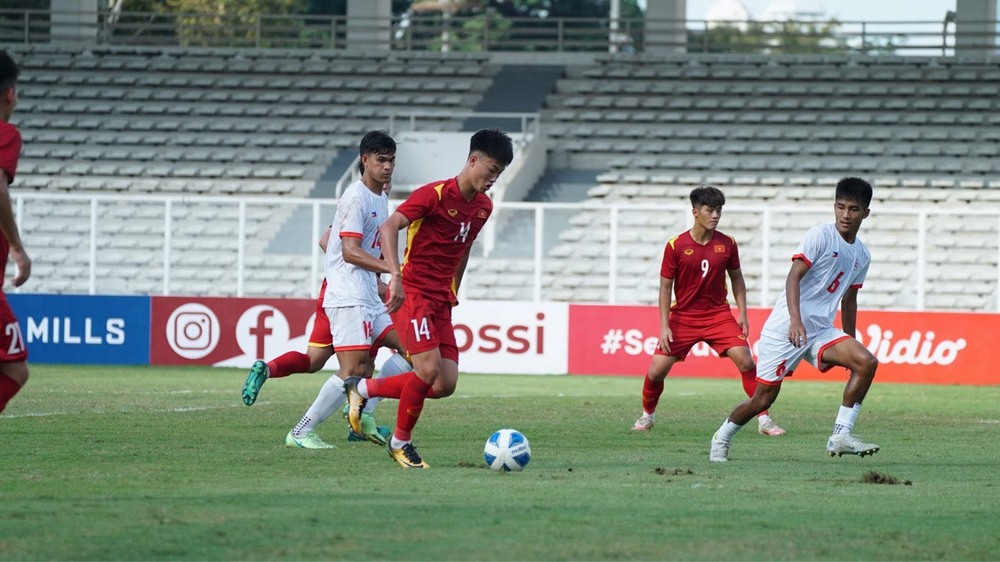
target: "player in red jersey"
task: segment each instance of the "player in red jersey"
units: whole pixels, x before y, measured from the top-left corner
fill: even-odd
[[[16,84],[20,70],[16,63],[6,51],[0,51],[0,328],[0,413],[4,410],[8,402],[28,381],[27,351],[18,321],[2,291],[3,273],[6,268],[8,256],[14,260],[17,270],[12,282],[15,287],[23,285],[31,274],[31,261],[23,246],[10,201],[9,188],[14,181],[22,143],[19,130],[8,122],[18,100]]]
[[[399,398],[396,428],[387,446],[391,458],[404,468],[428,468],[411,443],[411,432],[417,422],[426,398],[444,398],[454,393],[458,376],[458,351],[451,319],[451,308],[457,305],[457,295],[468,261],[472,244],[491,214],[492,202],[485,194],[514,158],[511,138],[498,129],[483,129],[472,135],[467,161],[457,177],[428,184],[417,189],[382,225],[380,231],[384,254],[390,270],[388,311],[393,314],[394,324],[413,360],[414,372],[388,378],[367,380],[353,377],[344,380],[349,402],[349,420],[355,432],[360,427],[359,413],[370,397]],[[407,237],[408,243],[401,266],[398,251],[398,231],[408,227]]]
[[[660,337],[643,384],[642,397],[643,412],[631,429],[638,431],[651,430],[655,423],[655,410],[664,387],[664,380],[675,363],[683,360],[694,345],[704,340],[721,356],[728,356],[740,371],[745,393],[752,397],[757,386],[756,368],[747,340],[749,328],[746,304],[746,286],[741,270],[738,248],[734,239],[716,230],[725,200],[723,191],[711,186],[699,186],[690,193],[694,226],[666,243],[661,266],[659,299],[660,321]],[[786,433],[763,411],[758,418],[759,433],[776,436]],[[732,282],[733,295],[739,314],[738,320],[733,317],[727,298],[726,273]]]

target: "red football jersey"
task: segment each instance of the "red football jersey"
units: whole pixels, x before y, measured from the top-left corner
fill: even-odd
[[[17,128],[9,123],[0,121],[0,169],[5,172],[9,185],[14,182],[15,175],[22,144],[21,136]],[[0,232],[0,288],[3,284],[5,269],[8,261],[9,245],[5,237]]]
[[[673,287],[675,299],[671,306],[671,311],[688,312],[704,312],[728,309],[726,271],[740,268],[738,248],[734,239],[718,231],[714,232],[712,239],[705,245],[698,244],[687,231],[669,241],[665,246],[661,269],[661,277],[674,280]]]
[[[22,144],[21,136],[17,128],[9,123],[0,121],[0,169],[6,173],[9,184],[13,184]]]
[[[484,194],[478,193],[468,202],[459,190],[456,178],[426,184],[417,189],[396,210],[410,221],[407,234],[407,244],[402,263],[403,285],[409,291],[414,291],[430,299],[457,302],[455,280],[458,265],[467,249],[471,246],[492,212],[492,201]]]

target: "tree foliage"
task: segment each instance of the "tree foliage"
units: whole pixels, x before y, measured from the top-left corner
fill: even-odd
[[[764,22],[753,21],[737,23],[727,23],[715,25],[703,31],[689,32],[689,52],[711,52],[773,54],[833,54],[844,53],[850,50],[845,38],[837,35],[841,25],[835,18],[824,22],[804,22],[798,21]]]

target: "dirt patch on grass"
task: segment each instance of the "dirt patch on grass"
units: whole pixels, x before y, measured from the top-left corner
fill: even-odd
[[[660,475],[674,476],[689,475],[693,475],[694,471],[690,468],[669,468],[657,467],[653,469],[653,473]]]
[[[895,477],[875,471],[868,471],[862,478],[862,482],[866,483],[877,484],[896,485],[900,484],[910,486],[912,486],[912,480],[902,480],[902,481]]]

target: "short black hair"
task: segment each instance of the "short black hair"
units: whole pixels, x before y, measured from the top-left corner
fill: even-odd
[[[359,148],[359,162],[358,167],[360,172],[364,173],[364,167],[360,157],[371,154],[396,154],[396,144],[393,138],[384,130],[374,130],[365,134],[360,143]]]
[[[836,200],[848,200],[857,202],[865,209],[869,208],[873,194],[873,189],[871,184],[867,181],[861,178],[853,177],[845,177],[840,180],[836,187]]]
[[[20,72],[20,68],[14,60],[6,50],[0,50],[0,92],[3,92],[15,86]]]
[[[480,152],[496,161],[506,167],[513,159],[512,139],[505,133],[499,129],[493,128],[479,130],[471,137],[470,146],[470,154],[473,152]]]
[[[701,206],[706,205],[712,208],[720,209],[724,205],[726,200],[722,191],[716,187],[708,185],[701,185],[691,191],[690,198],[693,208],[697,208]]]

